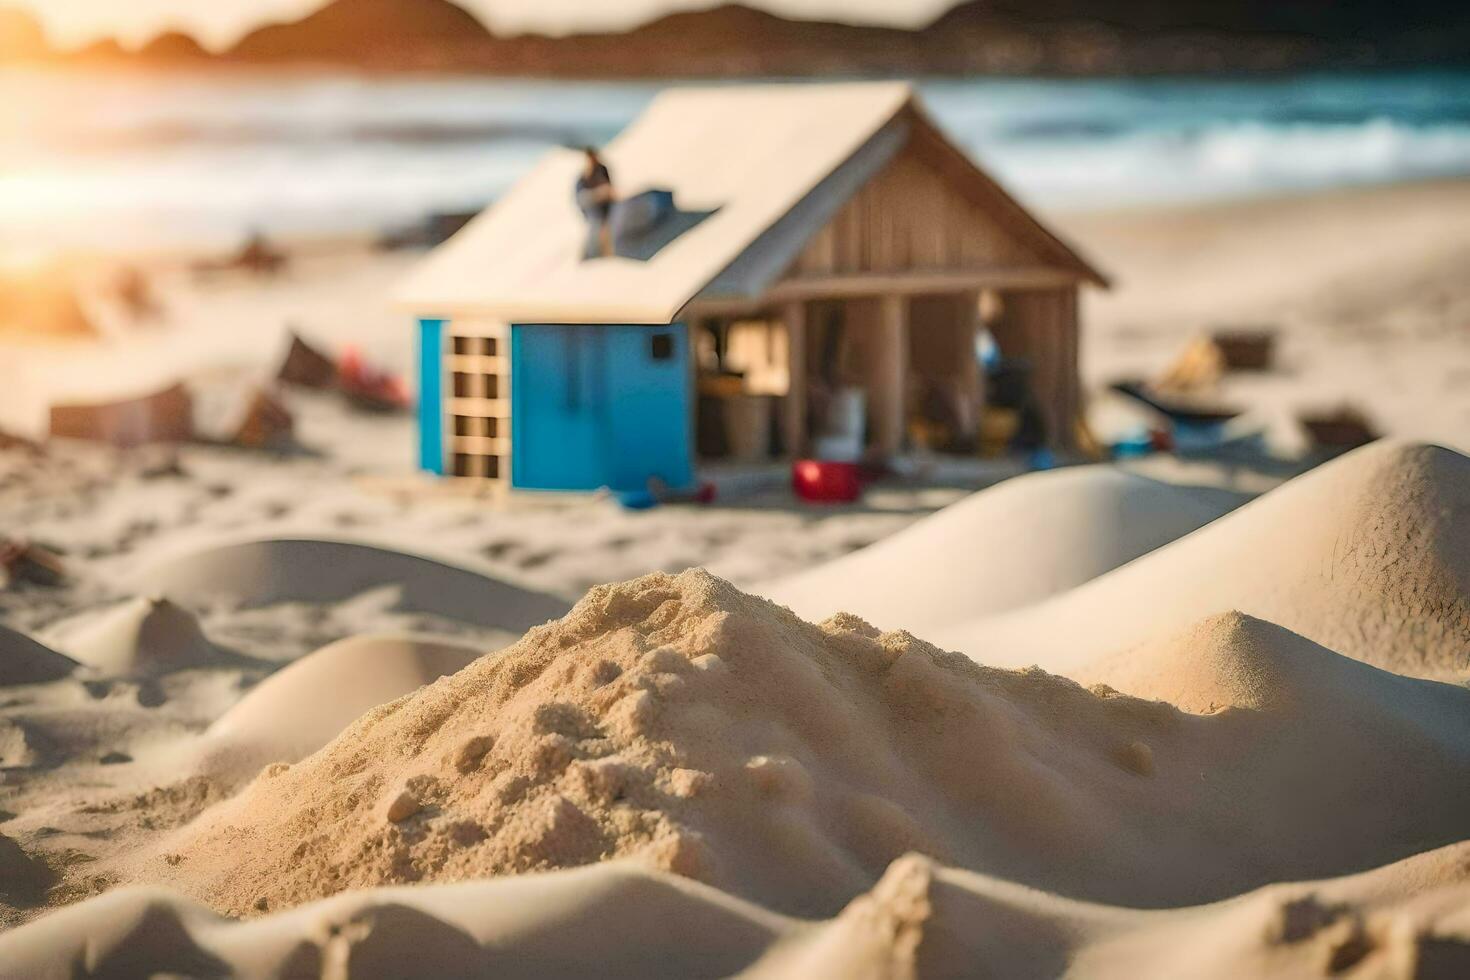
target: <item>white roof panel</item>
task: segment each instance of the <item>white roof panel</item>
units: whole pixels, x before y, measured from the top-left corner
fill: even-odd
[[[602,153],[621,198],[651,189],[669,189],[692,225],[647,259],[617,257],[581,259],[587,229],[572,192],[582,163],[579,151],[555,149],[499,201],[423,262],[398,292],[400,301],[422,315],[475,313],[518,322],[669,322],[689,300],[719,279],[717,292],[726,296],[763,288],[785,266],[780,257],[804,240],[797,229],[765,235],[819,187],[843,192],[826,207],[807,205],[813,232],[855,187],[841,176],[874,172],[896,151],[898,140],[874,140],[912,100],[912,87],[902,82],[843,83],[675,88],[664,93]],[[774,249],[770,262],[743,254],[757,244]],[[724,274],[740,258],[742,271]]]

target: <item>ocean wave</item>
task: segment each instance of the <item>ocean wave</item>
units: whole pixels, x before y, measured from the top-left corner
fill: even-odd
[[[655,84],[550,83],[476,79],[328,77],[33,77],[0,73],[0,160],[0,248],[12,243],[96,246],[127,230],[131,240],[173,245],[231,239],[247,229],[357,232],[414,221],[429,211],[475,208],[505,191],[551,143],[603,142],[625,126],[659,90]],[[925,98],[941,123],[1024,200],[1047,207],[1092,207],[1126,203],[1204,199],[1470,173],[1470,73],[1418,73],[1267,80],[955,80],[924,83]]]

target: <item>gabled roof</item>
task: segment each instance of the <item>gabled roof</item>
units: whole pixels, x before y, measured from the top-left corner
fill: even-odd
[[[969,190],[993,197],[1038,245],[1039,252],[1084,279],[1102,283],[1102,277],[1042,227],[940,135],[916,105],[913,87],[901,82],[732,86],[668,89],[603,152],[620,197],[651,189],[672,189],[678,209],[691,217],[689,227],[648,258],[580,258],[587,227],[572,197],[582,161],[579,151],[553,150],[505,196],[427,258],[400,289],[399,300],[421,315],[475,313],[518,322],[670,322],[696,296],[758,297],[777,280],[807,241],[847,200],[897,154],[917,127],[936,137],[965,165],[961,175],[974,183]]]

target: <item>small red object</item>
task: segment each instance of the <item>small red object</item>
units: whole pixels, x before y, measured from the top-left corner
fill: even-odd
[[[792,484],[795,494],[802,500],[824,503],[843,503],[856,501],[862,494],[862,480],[860,468],[857,463],[804,459],[792,463]]]
[[[410,400],[406,385],[402,378],[366,362],[355,346],[346,346],[341,351],[337,364],[339,386],[344,393],[356,403],[376,410],[401,410],[409,407]]]

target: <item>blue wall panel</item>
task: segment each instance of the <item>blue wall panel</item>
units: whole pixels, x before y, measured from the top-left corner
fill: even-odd
[[[613,401],[608,417],[615,452],[608,460],[606,484],[618,490],[645,488],[651,476],[674,488],[688,488],[694,481],[691,453],[691,376],[686,331],[681,324],[663,327],[615,327],[609,334],[610,389]],[[664,356],[654,358],[655,343]]]
[[[643,489],[652,476],[674,487],[688,487],[693,481],[690,442],[690,380],[686,330],[681,326],[516,324],[511,329],[512,385],[512,480],[517,488],[587,490],[607,486],[617,490]]]
[[[419,324],[419,412],[418,417],[419,439],[419,464],[421,469],[438,474],[445,473],[444,454],[444,435],[445,421],[443,384],[444,374],[444,347],[443,338],[445,321],[438,319],[420,319]]]

